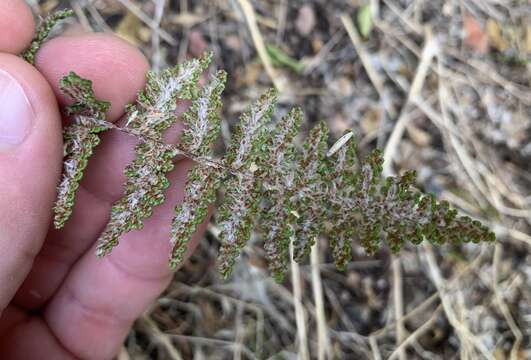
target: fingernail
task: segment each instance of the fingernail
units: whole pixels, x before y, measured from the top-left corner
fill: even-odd
[[[15,78],[5,71],[0,69],[0,147],[7,147],[15,146],[22,143],[29,133],[34,117],[34,113],[31,105],[22,87]]]

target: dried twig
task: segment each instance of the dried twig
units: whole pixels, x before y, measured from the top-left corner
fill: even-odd
[[[393,256],[391,262],[392,260],[393,288],[393,296],[394,310],[396,326],[396,345],[398,349],[405,338],[405,330],[403,320],[402,320],[404,312],[403,298],[402,289],[402,271],[401,266],[400,259]],[[400,360],[406,360],[406,355],[404,349],[397,352]]]
[[[311,257],[310,257],[312,268],[311,272],[312,276],[312,285],[315,304],[316,319],[318,340],[318,359],[320,360],[325,359],[325,355],[330,359],[332,358],[332,354],[330,346],[330,340],[328,334],[328,327],[326,322],[326,318],[324,304],[324,299],[322,287],[322,281],[319,266],[320,261],[319,242],[317,239],[311,250]]]
[[[417,70],[409,91],[408,97],[403,107],[399,117],[385,147],[384,154],[384,169],[383,174],[387,176],[392,174],[392,162],[394,155],[397,152],[399,143],[410,119],[405,110],[407,106],[413,99],[417,99],[419,96],[425,79],[428,73],[431,61],[438,51],[439,45],[435,37],[431,36],[431,32],[427,30],[426,41]]]
[[[257,52],[263,64],[266,71],[274,85],[277,90],[282,91],[284,87],[275,70],[272,65],[271,61],[267,52],[265,44],[262,36],[257,24],[256,16],[253,8],[251,4],[248,0],[237,0],[240,6],[244,15],[252,38]]]
[[[160,37],[173,46],[177,45],[176,39],[166,31],[160,28],[159,24],[142,11],[140,8],[129,0],[116,0],[119,2],[129,10],[133,14],[146,24],[151,30],[156,32],[160,32]]]
[[[502,256],[503,249],[500,244],[496,244],[495,247],[493,259],[493,286],[495,298],[501,311],[515,338],[515,340],[511,349],[510,356],[510,360],[518,360],[519,356],[519,352],[521,345],[523,341],[523,336],[521,331],[517,325],[504,299],[500,289],[498,276],[500,272],[499,267]]]
[[[306,318],[304,308],[302,302],[302,288],[300,270],[298,263],[294,259],[294,252],[293,242],[290,242],[291,275],[293,290],[293,302],[297,326],[298,344],[298,353],[299,359],[306,360],[310,359],[308,351],[307,342]]]
[[[392,119],[396,116],[396,111],[392,105],[388,100],[385,93],[384,82],[383,78],[380,75],[374,68],[368,54],[363,45],[360,37],[349,15],[343,14],[340,18],[362,63],[366,71],[368,76],[377,92],[382,102],[385,109]]]

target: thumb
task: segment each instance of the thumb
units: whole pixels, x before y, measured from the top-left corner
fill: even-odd
[[[61,164],[62,151],[61,128],[61,119],[53,92],[47,82],[36,69],[14,55],[0,53],[0,313],[5,308],[28,273],[47,233]]]

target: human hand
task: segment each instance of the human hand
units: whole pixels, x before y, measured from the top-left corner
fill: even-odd
[[[58,86],[61,77],[72,71],[92,81],[98,98],[112,103],[107,120],[119,123],[122,119],[124,106],[135,100],[137,91],[143,87],[148,64],[144,57],[137,49],[110,35],[96,34],[81,34],[58,37],[46,43],[37,55],[35,68],[16,55],[28,46],[34,33],[34,21],[30,10],[23,0],[0,0],[0,359],[73,359],[111,359],[118,351],[133,322],[168,284],[172,277],[167,258],[170,248],[168,231],[175,205],[183,199],[183,187],[191,161],[182,159],[168,176],[173,185],[166,193],[168,201],[156,208],[142,231],[133,231],[121,238],[121,243],[110,256],[99,260],[95,255],[95,241],[108,220],[111,204],[122,196],[123,169],[134,157],[133,148],[137,140],[125,134],[113,132],[106,134],[91,160],[80,188],[72,217],[62,231],[50,230],[52,208],[62,164],[61,116],[58,105],[68,105],[68,98],[60,94]],[[169,138],[177,139],[178,127],[170,130]],[[197,233],[189,251],[196,245],[199,238]]]

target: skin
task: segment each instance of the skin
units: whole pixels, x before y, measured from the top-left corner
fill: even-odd
[[[21,84],[35,113],[31,130],[22,144],[0,152],[0,301],[0,359],[48,358],[53,359],[109,359],[116,355],[133,322],[165,288],[171,280],[172,274],[168,268],[169,232],[174,206],[182,200],[186,174],[192,163],[185,159],[179,161],[169,178],[173,186],[166,192],[167,201],[156,209],[142,231],[134,231],[122,237],[120,244],[109,257],[98,259],[95,255],[95,242],[107,221],[112,203],[122,197],[123,169],[134,156],[135,139],[122,133],[112,132],[105,134],[90,163],[78,193],[72,218],[61,231],[53,230],[51,224],[52,209],[62,165],[62,149],[61,126],[69,119],[62,119],[59,108],[69,102],[58,90],[59,79],[71,70],[92,80],[97,97],[111,102],[112,106],[108,113],[108,121],[123,122],[124,106],[133,101],[144,84],[148,62],[137,49],[113,36],[100,34],[72,34],[49,40],[38,53],[35,68],[16,56],[29,45],[34,32],[32,13],[23,0],[1,0],[0,8],[0,71],[6,71]],[[182,125],[177,124],[166,137],[176,142]],[[190,245],[188,253],[195,247],[206,225],[204,223]]]

